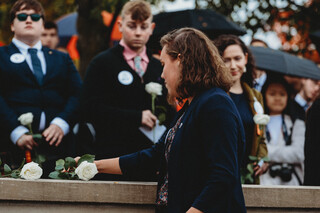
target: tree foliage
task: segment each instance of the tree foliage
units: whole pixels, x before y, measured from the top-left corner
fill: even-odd
[[[309,33],[320,29],[320,0],[303,0],[301,1],[293,0],[204,0],[191,0],[195,2],[196,8],[211,8],[220,13],[226,16],[246,29],[253,36],[260,30],[266,31],[276,30],[283,42],[285,50],[306,56],[312,59],[313,53],[313,47],[309,38]],[[101,11],[105,10],[112,13],[117,17],[123,5],[128,0],[39,0],[45,9],[47,20],[55,20],[60,17],[71,12],[78,11],[79,15],[77,26],[79,36],[78,47],[80,55],[80,73],[83,77],[89,62],[93,56],[110,46],[110,38],[111,30],[115,23],[115,19],[111,22],[110,26],[105,26],[102,21],[101,15]],[[0,4],[0,26],[2,30],[0,32],[0,40],[6,43],[10,42],[12,35],[10,28],[9,11],[16,0],[2,0]],[[152,4],[157,4],[163,0],[147,0]],[[167,0],[171,2],[176,0]]]
[[[46,20],[55,20],[63,15],[70,13],[75,11],[77,7],[77,3],[76,0],[39,0],[45,10],[46,16]],[[10,10],[13,5],[16,1],[17,0],[2,0],[0,4],[0,40],[1,40],[6,43],[9,43],[13,35],[10,29],[10,18],[9,16]]]
[[[282,41],[284,50],[305,56],[319,61],[319,56],[316,58],[313,57],[315,51],[309,38],[309,34],[320,28],[320,0],[303,0],[305,1],[287,0],[237,0],[195,0],[196,8],[211,8],[230,18],[230,19],[239,24],[254,36],[259,30],[263,30],[265,32],[273,30],[277,32]]]

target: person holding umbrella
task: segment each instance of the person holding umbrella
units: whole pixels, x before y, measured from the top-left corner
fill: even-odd
[[[306,112],[316,98],[319,94],[320,89],[320,85],[318,80],[310,79],[303,78],[301,81],[302,85],[301,89],[291,102],[291,115],[293,119],[294,120],[298,119],[305,120],[305,118]]]
[[[265,142],[264,132],[260,130],[259,125],[254,123],[253,116],[256,114],[263,114],[263,99],[261,93],[252,88],[253,78],[252,74],[255,67],[253,57],[247,46],[235,35],[222,35],[213,41],[217,47],[226,64],[229,68],[229,72],[231,72],[233,83],[229,91],[230,96],[235,103],[240,114],[245,129],[246,141],[246,154],[242,166],[243,170],[247,169],[247,164],[250,163],[249,155],[261,158],[267,157],[267,148]],[[254,168],[255,183],[258,183],[258,177],[267,171],[268,163],[260,161]]]
[[[158,208],[156,212],[181,213],[221,212],[228,213],[238,212],[239,213],[246,212],[240,179],[240,167],[241,159],[244,153],[244,131],[239,114],[235,105],[227,93],[232,83],[230,74],[217,50],[210,40],[201,32],[192,28],[183,28],[169,33],[161,38],[162,51],[160,56],[163,67],[162,77],[168,90],[168,100],[174,104],[176,97],[180,102],[184,99],[188,100],[183,109],[180,110],[178,116],[160,140],[151,148],[117,158],[106,159],[95,161],[99,173],[128,174],[137,174],[147,171],[160,171],[156,203]]]
[[[253,73],[254,80],[253,81],[253,88],[260,92],[261,92],[262,87],[264,84],[267,78],[267,74],[266,74],[265,70],[263,70],[256,68]],[[254,37],[250,43],[251,46],[255,46],[268,47],[267,43],[262,40],[255,38]]]

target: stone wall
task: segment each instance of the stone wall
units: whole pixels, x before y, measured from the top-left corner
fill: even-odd
[[[0,181],[0,212],[13,213],[21,212],[44,213],[61,213],[65,212],[70,213],[94,212],[127,213],[145,213],[154,212],[153,208],[156,191],[156,183],[136,182],[120,182],[98,181],[90,181],[86,182],[82,181],[50,180],[43,179],[35,181],[31,181],[16,179],[2,178]],[[320,212],[320,187],[265,187],[250,185],[243,185],[244,193],[248,212],[267,212]]]

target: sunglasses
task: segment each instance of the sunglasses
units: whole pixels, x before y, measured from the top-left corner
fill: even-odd
[[[19,21],[26,21],[29,15],[31,18],[31,20],[36,22],[40,20],[40,18],[44,17],[43,16],[39,14],[33,14],[19,13],[21,14],[17,14],[16,16]]]

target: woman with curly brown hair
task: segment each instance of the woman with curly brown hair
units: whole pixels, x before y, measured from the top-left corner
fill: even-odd
[[[172,125],[159,141],[152,148],[118,158],[94,161],[100,173],[126,174],[133,174],[159,171],[159,178],[156,205],[156,212],[182,213],[217,212],[246,212],[240,180],[240,164],[244,151],[244,132],[240,116],[233,102],[226,92],[231,86],[231,76],[216,48],[208,38],[200,31],[190,28],[183,28],[169,33],[161,39],[162,50],[160,58],[163,65],[163,76],[168,92],[168,100],[173,104],[176,97],[179,101],[184,99],[188,100]]]
[[[246,141],[246,152],[242,167],[244,171],[247,167],[247,164],[250,163],[249,156],[257,156],[259,159],[267,157],[267,150],[265,142],[264,132],[260,131],[258,124],[255,124],[253,117],[256,114],[263,114],[263,97],[258,91],[252,88],[253,76],[252,74],[255,68],[253,57],[247,46],[235,35],[222,35],[213,41],[215,44],[229,69],[228,73],[231,73],[233,83],[229,91],[230,96],[235,103],[240,114],[245,129]],[[254,169],[255,183],[258,183],[258,177],[266,171],[268,167],[267,162],[260,161],[261,163],[255,164]]]

